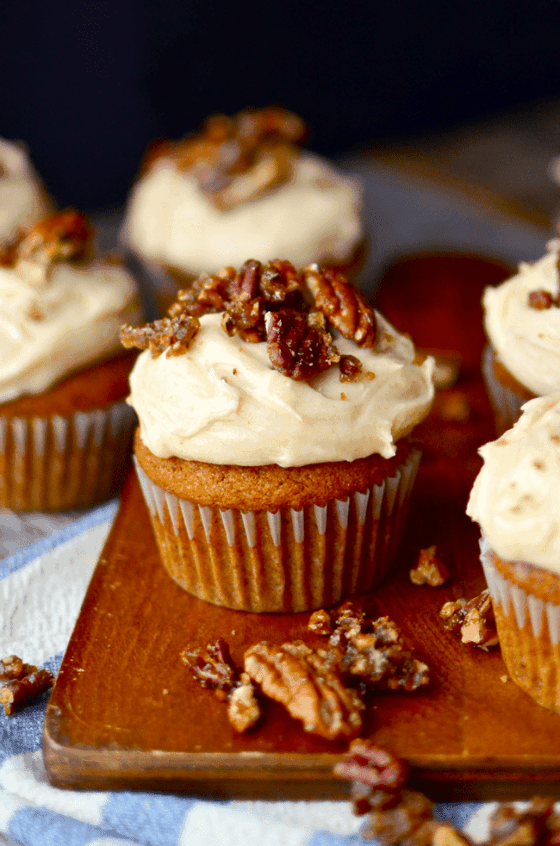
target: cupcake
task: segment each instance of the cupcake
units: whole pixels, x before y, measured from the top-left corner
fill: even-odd
[[[548,254],[533,264],[521,264],[517,275],[498,286],[486,288],[483,298],[485,327],[489,343],[484,353],[483,372],[489,396],[493,407],[498,435],[509,429],[519,417],[522,405],[530,399],[560,391],[560,327],[559,262],[560,240],[553,240],[548,245]]]
[[[481,559],[493,602],[502,654],[511,678],[540,704],[560,713],[560,517],[557,498],[560,485],[560,392],[546,397],[535,398],[524,405],[519,421],[497,440],[484,445],[479,451],[485,461],[470,494],[466,513],[481,526]]]
[[[133,279],[118,263],[90,258],[92,232],[84,216],[72,210],[51,214],[0,250],[0,319],[2,326],[0,353],[0,505],[16,511],[63,511],[101,502],[117,490],[129,455],[135,417],[124,399],[128,391],[128,375],[135,356],[124,353],[117,337],[122,320],[142,321],[142,314]]]
[[[182,291],[167,317],[140,329],[122,328],[122,343],[142,349],[130,377],[130,398],[140,422],[135,438],[135,461],[163,565],[184,590],[216,605],[256,612],[297,612],[332,605],[346,597],[369,590],[387,574],[395,555],[420,454],[407,437],[428,411],[433,399],[433,359],[416,365],[414,344],[394,329],[338,271],[311,265],[299,272],[286,260],[264,264],[251,260],[237,271],[230,267],[215,276],[203,275],[190,290]]]
[[[121,239],[147,267],[167,305],[176,297],[177,287],[189,284],[202,272],[215,272],[227,265],[239,267],[249,255],[265,262],[284,255],[298,267],[314,262],[328,263],[356,272],[364,255],[364,232],[361,220],[361,192],[355,181],[341,174],[327,161],[299,148],[306,135],[306,127],[299,117],[279,108],[244,111],[231,118],[219,114],[208,119],[199,134],[174,142],[163,142],[148,152],[141,172],[129,200]]]
[[[49,211],[51,204],[39,179],[33,169],[23,145],[12,143],[0,138],[0,248],[15,237],[22,231],[25,231]]]

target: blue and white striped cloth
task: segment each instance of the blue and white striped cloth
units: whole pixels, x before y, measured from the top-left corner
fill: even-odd
[[[353,816],[349,802],[206,801],[157,793],[64,791],[49,786],[40,749],[46,694],[41,701],[8,718],[0,711],[0,836],[24,846],[123,846],[128,843],[150,846],[192,846],[204,843],[251,846],[348,846],[359,843],[363,819]],[[57,671],[80,608],[81,602],[116,510],[116,502],[111,502],[38,542],[0,561],[0,656],[17,653],[26,661]],[[468,828],[472,835],[482,830],[490,805],[456,804],[438,806],[438,815],[464,825],[474,813]]]

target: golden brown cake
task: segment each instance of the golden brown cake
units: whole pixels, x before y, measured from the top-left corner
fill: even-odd
[[[123,267],[113,262],[90,260],[92,231],[81,213],[70,210],[50,215],[6,245],[0,254],[0,312],[5,330],[0,345],[0,505],[18,511],[62,511],[99,503],[117,491],[128,460],[135,417],[126,401],[127,381],[135,356],[123,353],[117,334],[122,319],[142,320],[142,314],[133,280]]]
[[[141,424],[135,440],[136,463],[163,564],[174,579],[189,592],[215,604],[250,611],[302,611],[336,603],[344,597],[374,587],[388,571],[397,547],[420,454],[407,440],[415,424],[427,414],[433,398],[432,358],[417,366],[413,342],[398,333],[341,274],[312,265],[298,272],[285,260],[264,265],[250,260],[239,271],[229,268],[217,276],[202,276],[191,290],[183,292],[167,318],[139,330],[124,328],[120,336],[126,345],[143,348],[131,375],[131,401]]]
[[[476,479],[469,499],[467,513],[481,525],[481,558],[493,602],[502,654],[511,678],[540,704],[560,713],[560,526],[557,495],[560,482],[560,393],[527,402],[517,423],[497,440],[480,449],[485,464]]]

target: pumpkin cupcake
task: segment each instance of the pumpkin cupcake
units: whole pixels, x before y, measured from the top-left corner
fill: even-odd
[[[482,527],[481,558],[493,602],[502,654],[511,678],[541,705],[560,713],[560,521],[557,496],[560,485],[560,392],[549,396],[533,399],[524,405],[520,419],[496,441],[484,445],[479,451],[485,462],[476,479],[468,501],[467,514]]]
[[[237,271],[231,267],[214,276],[203,275],[190,290],[181,292],[168,317],[140,329],[122,328],[123,344],[143,348],[130,376],[130,401],[141,422],[135,438],[135,461],[164,567],[182,588],[214,604],[250,611],[302,611],[331,605],[350,595],[367,591],[383,579],[394,559],[420,454],[407,437],[427,413],[433,400],[433,359],[416,364],[414,345],[378,314],[340,272],[311,265],[298,272],[287,260],[267,263],[248,261]]]
[[[142,321],[142,312],[133,279],[120,264],[103,259],[91,260],[93,233],[84,216],[72,209],[48,216],[0,250],[0,318],[3,328],[0,344],[0,505],[18,511],[63,511],[97,503],[116,493],[126,466],[135,419],[131,409],[124,401],[128,388],[127,378],[135,356],[123,355],[117,336],[122,320]]]
[[[239,267],[249,255],[266,262],[282,254],[299,267],[317,261],[341,267],[349,274],[360,270],[366,249],[361,214],[361,192],[355,181],[343,175],[332,164],[300,147],[308,132],[301,118],[283,109],[269,108],[260,110],[246,110],[235,116],[216,115],[208,119],[199,133],[176,142],[162,142],[149,150],[129,200],[122,235],[124,243],[140,259],[154,281],[160,300],[174,300],[178,289],[192,283],[201,272],[215,272],[227,265]]]
[[[484,354],[483,373],[495,416],[497,435],[501,434],[513,425],[519,417],[523,404],[536,396],[544,396],[560,390],[560,309],[559,272],[560,240],[553,240],[547,245],[548,253],[534,264],[521,263],[517,275],[497,286],[486,288],[483,298],[485,328],[489,342]]]

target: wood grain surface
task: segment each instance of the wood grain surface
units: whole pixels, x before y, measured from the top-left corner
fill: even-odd
[[[425,452],[412,501],[405,539],[394,573],[374,594],[375,608],[396,620],[408,645],[432,668],[431,686],[415,693],[389,692],[378,695],[366,714],[365,734],[411,762],[414,783],[438,800],[507,799],[545,793],[560,796],[560,717],[538,706],[509,680],[498,649],[488,653],[461,642],[443,629],[437,614],[445,600],[474,594],[485,586],[478,558],[478,530],[464,514],[469,489],[480,465],[476,447],[493,437],[493,425],[480,374],[480,358],[484,340],[480,299],[484,285],[497,283],[509,274],[502,265],[473,256],[417,256],[389,268],[378,294],[378,306],[400,330],[409,331],[419,346],[462,355],[461,375],[455,386],[439,393],[433,412],[416,432]],[[60,787],[108,789],[129,788],[182,791],[204,796],[280,798],[322,798],[347,796],[347,785],[332,776],[332,766],[345,751],[345,745],[308,735],[278,704],[271,703],[261,724],[245,736],[238,736],[229,725],[223,703],[193,680],[178,657],[184,647],[209,644],[221,636],[228,640],[234,660],[240,663],[245,648],[263,639],[279,643],[297,637],[314,640],[306,631],[308,615],[255,615],[213,607],[188,595],[173,583],[159,564],[148,516],[135,480],[131,475],[123,492],[121,508],[93,577],[47,709],[43,745],[45,764],[52,783]],[[436,588],[412,586],[407,574],[421,548],[436,543],[454,575],[447,586]]]

